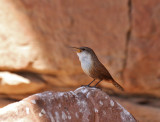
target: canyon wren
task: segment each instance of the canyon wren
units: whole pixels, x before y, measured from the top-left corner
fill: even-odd
[[[75,47],[71,47],[74,48],[77,50],[77,54],[79,58],[81,65],[82,68],[85,73],[89,76],[93,78],[93,81],[92,81],[86,86],[90,87],[91,84],[97,79],[99,80],[94,87],[95,87],[103,80],[105,80],[112,83],[113,85],[123,91],[124,91],[123,87],[122,87],[116,82],[108,71],[101,62],[100,62],[95,53],[91,48],[87,47],[79,47],[81,48]]]

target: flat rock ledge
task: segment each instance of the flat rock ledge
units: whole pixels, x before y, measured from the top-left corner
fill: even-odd
[[[18,102],[13,103],[4,107],[0,109],[0,121],[7,122],[136,122],[135,118],[123,107],[117,102],[113,100],[104,92],[99,89],[95,88],[81,87],[74,91],[64,92],[56,92],[48,91],[41,93],[35,94],[24,99]]]

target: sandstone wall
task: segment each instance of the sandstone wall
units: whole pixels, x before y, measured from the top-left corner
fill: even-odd
[[[123,67],[125,58],[126,42],[126,35],[129,29],[128,6],[128,0],[118,0],[116,1],[106,0],[99,2],[98,0],[92,1],[91,0],[87,1],[83,0],[76,1],[68,0],[70,1],[59,0],[61,1],[25,0],[20,0],[14,1],[8,0],[6,1],[1,1],[1,7],[2,9],[0,21],[2,24],[0,29],[1,37],[0,41],[2,42],[0,49],[0,54],[1,58],[0,63],[0,69],[3,71],[11,71],[15,73],[22,73],[26,76],[31,73],[35,73],[54,86],[65,87],[75,87],[80,86],[83,84],[88,84],[91,80],[85,75],[81,69],[80,64],[77,57],[75,52],[67,47],[69,46],[88,46],[93,48],[99,57],[102,62],[110,69],[111,74],[117,78],[117,79],[121,79],[121,75],[123,71]]]
[[[140,0],[142,1],[137,0],[133,0],[132,2],[132,6],[130,15],[131,19],[131,33],[128,42],[128,50],[126,63],[126,67],[124,71],[124,80],[127,90],[132,89],[132,91],[130,92],[136,93],[147,94],[157,96],[159,97],[160,95],[160,55],[159,51],[160,47],[160,28],[159,30],[160,22],[160,1],[158,0],[151,1],[147,0]]]
[[[0,58],[1,56],[0,65],[0,71],[7,71],[16,73],[19,72],[25,72],[22,74],[34,73],[38,73],[42,78],[50,83],[54,86],[65,87],[75,87],[85,83],[86,80],[90,80],[82,71],[76,54],[67,47],[70,46],[88,46],[93,48],[97,54],[99,58],[109,70],[115,79],[123,85],[128,93],[148,94],[160,97],[159,91],[160,69],[160,53],[158,53],[160,45],[159,36],[160,32],[158,28],[160,23],[159,19],[160,5],[159,0],[152,1],[146,0],[138,1],[118,0],[114,1],[108,0],[104,0],[100,2],[98,0],[92,1],[88,0],[74,1],[71,0],[67,1],[62,0],[58,1],[19,0],[15,1],[7,0],[2,0],[0,4],[1,10],[0,15]],[[101,84],[106,87],[111,85],[104,83]]]
[[[160,0],[156,0],[152,1],[148,0],[86,0],[66,0],[59,0],[57,1],[51,0],[0,0],[0,57],[0,99],[1,103],[8,103],[6,98],[21,99],[31,94],[46,90],[62,90],[67,91],[82,85],[89,83],[92,79],[85,75],[81,69],[80,64],[76,55],[68,46],[88,46],[94,49],[100,60],[109,70],[113,76],[125,89],[125,95],[131,96],[133,94],[144,96],[160,97],[160,55],[159,51],[160,45]],[[122,94],[110,84],[103,82],[99,85],[104,88],[112,88],[116,93]]]

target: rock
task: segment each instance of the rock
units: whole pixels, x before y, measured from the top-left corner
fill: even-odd
[[[98,89],[94,88],[80,87],[74,91],[66,92],[51,92],[49,91],[33,95],[19,102],[14,103],[0,109],[0,121],[6,122],[9,121],[16,122],[20,121],[27,122],[31,122],[35,121],[42,122],[55,122],[64,121],[69,122],[73,121],[82,122],[94,122],[92,121],[99,122],[97,121],[106,122],[136,122],[136,121],[132,115],[117,102],[113,100],[104,92]]]
[[[32,0],[16,0],[16,2],[11,0],[4,0],[0,2],[1,13],[0,11],[0,58],[1,56],[0,65],[0,71],[9,71],[20,72],[24,71],[38,73],[36,74],[41,74],[46,81],[56,87],[75,87],[87,84],[92,80],[88,78],[88,76],[84,75],[75,52],[68,48],[68,46],[88,46],[94,49],[100,60],[109,70],[118,83],[122,84],[125,89],[126,93],[135,94],[145,94],[160,97],[159,83],[160,77],[160,55],[159,51],[160,45],[160,32],[159,28],[160,23],[159,14],[160,9],[159,0],[150,1],[148,0],[133,0],[121,0],[117,1],[105,0],[96,0],[92,1],[78,0],[73,2],[72,0],[62,1],[56,1]],[[107,88],[114,88],[113,85],[102,82],[100,85]],[[127,3],[131,1],[131,5]],[[122,74],[124,74],[121,80]]]
[[[39,79],[39,78],[28,74],[27,77],[24,77],[13,73],[7,72],[0,72],[0,93],[13,95],[16,94],[21,95],[38,92],[39,91],[45,88],[46,85],[45,84],[42,79]]]
[[[110,1],[112,0],[102,0],[100,3],[99,0],[92,1],[92,0],[84,1],[86,0],[71,1],[73,0],[63,1],[48,1],[40,0],[38,3],[37,0],[18,0],[15,2],[9,0],[7,1],[0,1],[1,14],[0,19],[0,44],[0,58],[1,56],[0,65],[0,69],[6,71],[22,71],[22,70],[40,73],[45,74],[51,74],[55,76],[61,77],[61,75],[65,75],[66,79],[63,79],[63,82],[66,82],[68,78],[66,77],[72,77],[73,75],[82,74],[83,71],[81,69],[80,64],[76,55],[68,46],[88,46],[93,48],[105,66],[108,66],[111,72],[114,76],[118,76],[117,74],[121,73],[123,66],[124,54],[126,39],[126,34],[129,28],[128,11],[128,6],[127,4],[128,0]],[[68,81],[72,82],[74,80],[68,80]]]
[[[14,102],[16,102],[16,100],[15,100],[4,98],[0,96],[0,108],[4,107],[5,106]]]
[[[124,76],[124,82],[126,90],[130,93],[139,94],[147,94],[153,96],[160,97],[160,87],[159,89],[160,83],[160,55],[159,51],[160,47],[160,40],[159,42],[160,36],[160,27],[159,29],[160,23],[160,19],[159,15],[160,11],[160,4],[159,0],[149,1],[151,0],[144,0],[146,1],[140,0],[133,0],[132,2],[131,15],[131,22],[132,26],[131,31],[131,35],[128,44],[128,58],[126,64],[127,64],[125,69]]]
[[[128,101],[125,99],[126,100],[119,98],[113,98],[126,108],[129,112],[133,114],[136,119],[140,122],[160,122],[160,109],[159,107],[155,107],[144,105],[137,104],[130,101]]]
[[[88,84],[91,80],[91,78],[90,80],[88,76],[87,78],[85,74],[70,75],[70,77],[69,77],[65,75],[58,76],[50,75],[48,75],[44,74],[40,76],[48,83],[55,87],[63,88],[68,87],[73,87],[71,88],[75,87],[74,88],[78,86],[79,88],[79,86]],[[65,82],[64,80],[65,78]]]
[[[10,99],[21,100],[33,94],[9,94],[5,96]]]

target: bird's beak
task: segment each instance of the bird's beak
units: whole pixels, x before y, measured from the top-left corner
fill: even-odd
[[[80,48],[74,47],[69,47],[72,48],[76,49],[76,52],[79,53],[82,51]]]

